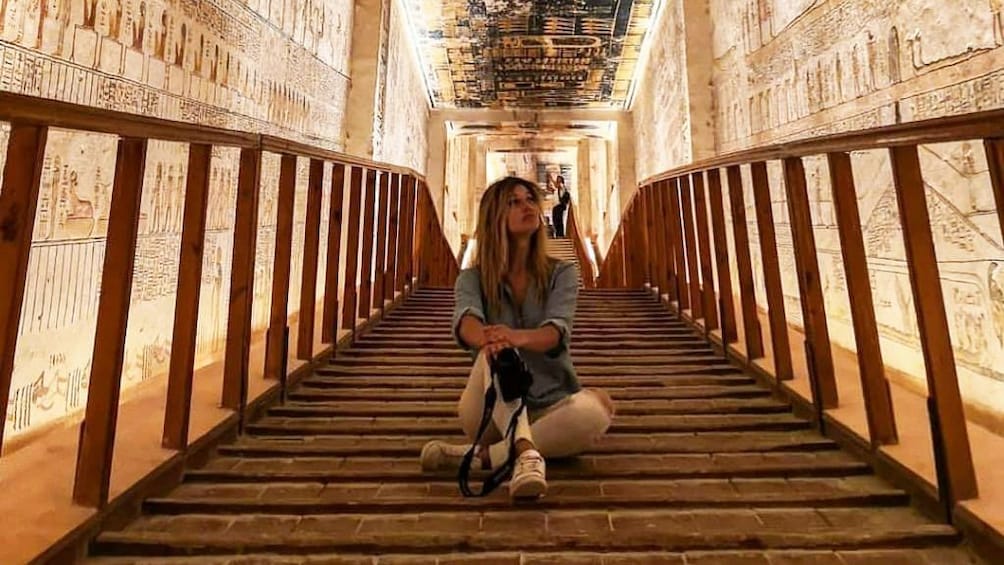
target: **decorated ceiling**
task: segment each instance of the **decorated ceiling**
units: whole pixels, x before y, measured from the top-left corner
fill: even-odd
[[[483,108],[546,107],[620,108],[626,105],[644,37],[654,8],[660,0],[406,0],[432,98],[437,107]]]

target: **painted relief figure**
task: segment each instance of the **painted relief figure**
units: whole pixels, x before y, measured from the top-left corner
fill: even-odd
[[[13,43],[20,43],[24,35],[25,15],[25,0],[2,0],[2,5],[0,5],[0,40],[7,41]]]
[[[50,53],[63,53],[65,37],[69,20],[69,9],[65,0],[44,0],[42,4],[41,24],[39,28],[37,42],[43,52]]]
[[[1004,347],[1004,269],[996,262],[991,262],[989,268],[987,284],[991,310],[991,316],[994,333],[999,345]]]

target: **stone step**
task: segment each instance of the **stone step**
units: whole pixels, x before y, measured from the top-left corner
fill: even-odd
[[[417,400],[459,400],[463,386],[443,387],[433,387],[421,386],[400,390],[401,386],[387,382],[357,383],[335,380],[326,388],[298,388],[288,393],[288,399],[302,401],[329,401],[349,399],[357,399],[380,400],[386,402],[409,402]],[[718,386],[698,383],[692,386],[656,387],[615,387],[603,389],[616,401],[648,399],[653,400],[671,400],[729,398],[758,398],[770,396],[770,391],[758,386]],[[302,384],[316,383],[315,379]]]
[[[759,452],[643,454],[636,451],[632,453],[594,453],[567,460],[551,460],[547,472],[548,480],[579,480],[585,483],[613,478],[678,480],[687,479],[808,478],[868,476],[868,466],[837,450]],[[294,482],[311,481],[330,482],[385,481],[426,483],[431,480],[456,480],[456,471],[446,470],[426,473],[420,469],[418,454],[427,437],[406,446],[413,449],[408,454],[392,457],[385,455],[344,455],[322,456],[315,453],[323,448],[318,444],[296,445],[292,442],[271,446],[264,445],[256,450],[250,445],[242,449],[257,456],[236,456],[228,450],[224,457],[203,469],[188,471],[188,480],[207,482]],[[471,474],[481,478],[482,472],[477,470]],[[463,438],[455,438],[459,444]]]
[[[689,347],[663,348],[630,348],[630,342],[617,342],[613,344],[606,344],[602,347],[588,348],[573,344],[571,351],[575,364],[588,363],[597,359],[619,358],[628,361],[635,358],[645,359],[654,358],[673,357],[674,361],[678,360],[677,356],[692,355],[714,354],[710,346],[704,345]],[[445,351],[439,348],[423,347],[410,347],[392,348],[383,346],[369,347],[359,347],[358,342],[351,347],[337,351],[337,359],[355,358],[376,359],[381,357],[404,356],[412,356],[441,358],[462,358],[472,363],[471,353],[457,348]],[[720,355],[717,360],[722,360]]]
[[[246,426],[247,433],[258,435],[337,435],[367,433],[384,434],[431,435],[457,431],[458,423],[455,417],[442,418],[426,417],[335,417],[323,418],[301,417],[266,417]],[[637,433],[721,431],[788,431],[808,428],[812,423],[789,414],[737,414],[733,415],[669,415],[617,416],[609,428],[609,433],[628,432]]]
[[[648,388],[672,388],[694,386],[740,386],[756,384],[754,379],[741,373],[717,375],[691,375],[687,374],[662,376],[630,375],[610,375],[609,371],[601,375],[584,375],[578,381],[585,387]],[[464,389],[468,380],[469,370],[461,376],[456,375],[430,376],[390,376],[378,374],[350,374],[331,376],[321,374],[313,375],[302,381],[301,386],[312,388],[379,387],[408,388],[449,388]],[[429,367],[428,372],[436,374],[438,367]]]
[[[532,505],[533,510],[558,509],[589,509],[597,507],[636,508],[729,508],[751,506],[763,508],[878,506],[901,506],[909,502],[909,495],[870,476],[844,478],[671,480],[553,480],[548,482],[548,495]],[[274,483],[251,482],[215,484],[191,481],[174,489],[168,496],[150,499],[143,504],[145,512],[156,514],[295,514],[304,515],[397,512],[465,510],[510,510],[514,505],[503,488],[486,497],[469,500],[460,497],[456,481],[433,481],[421,483],[363,482],[349,484],[314,481]]]
[[[958,533],[949,526],[932,524],[909,508],[779,508],[678,510],[538,510],[534,509],[374,514],[330,514],[314,516],[280,515],[257,516],[227,515],[144,516],[121,531],[101,533],[91,545],[95,554],[164,555],[220,554],[262,552],[299,555],[318,552],[398,553],[464,551],[532,550],[639,551],[675,551],[767,549],[812,549],[917,548],[958,543]],[[516,520],[522,527],[511,527]]]
[[[667,433],[637,434],[627,433],[604,436],[589,450],[590,454],[617,455],[616,460],[634,465],[640,473],[650,461],[652,470],[660,472],[673,472],[665,467],[666,461],[658,456],[674,454],[699,454],[710,466],[712,453],[749,453],[753,454],[802,453],[809,458],[811,453],[837,450],[835,442],[808,430],[790,432],[771,431],[754,433],[725,432]],[[233,444],[222,445],[217,448],[220,455],[247,457],[309,457],[313,456],[336,457],[390,456],[410,458],[408,464],[413,465],[421,450],[430,437],[401,436],[382,436],[374,434],[319,437],[261,437],[245,436]],[[462,442],[458,429],[452,439]],[[856,462],[856,468],[868,468]]]
[[[605,367],[585,365],[577,368],[576,372],[580,377],[593,376],[632,376],[665,377],[680,375],[742,375],[739,371],[730,365],[720,364],[652,366],[617,366]],[[376,367],[368,366],[358,366],[329,365],[316,368],[315,373],[320,376],[345,376],[354,375],[379,377],[396,375],[401,376],[428,377],[432,375],[439,376],[466,376],[470,374],[470,366],[451,366],[409,365]]]
[[[425,355],[416,356],[403,354],[396,355],[356,357],[352,356],[339,356],[329,362],[329,367],[345,366],[382,368],[391,366],[428,364],[436,367],[451,366],[472,367],[472,361],[469,355],[457,356]],[[724,361],[721,356],[710,353],[698,353],[687,351],[672,355],[653,355],[630,358],[609,358],[596,354],[586,357],[573,355],[573,362],[577,367],[594,366],[635,366],[658,365],[662,366],[677,363],[693,364],[710,363],[720,364]]]
[[[385,416],[389,415],[454,417],[457,413],[457,400],[451,401],[430,401],[416,402],[384,401],[292,402],[270,408],[268,414],[274,416],[292,417],[297,416],[321,417],[338,416]],[[664,400],[618,401],[616,408],[618,415],[666,414],[774,414],[791,412],[790,405],[769,398],[755,399]]]
[[[662,552],[646,551],[620,551],[615,554],[602,552],[568,551],[557,552],[539,551],[458,552],[379,556],[356,554],[311,554],[309,563],[319,565],[467,565],[471,563],[482,563],[490,565],[760,565],[774,564],[779,565],[883,565],[898,564],[921,565],[978,565],[963,549],[950,546],[929,548],[894,548],[851,550],[767,550],[745,549],[729,551]],[[97,565],[253,565],[303,565],[304,556],[283,556],[272,554],[251,553],[239,556],[157,557],[98,557],[86,561]]]
[[[707,341],[697,335],[671,337],[649,336],[616,336],[612,335],[592,337],[586,337],[573,334],[571,347],[594,349],[614,348],[619,344],[626,344],[632,347],[647,347],[663,349],[699,347],[708,347]],[[359,336],[352,345],[357,348],[382,348],[398,346],[405,347],[420,347],[455,350],[460,350],[459,346],[448,330],[439,334],[417,336],[405,334],[366,334]]]

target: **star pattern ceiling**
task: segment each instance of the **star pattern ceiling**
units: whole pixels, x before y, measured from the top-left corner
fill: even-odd
[[[437,107],[481,108],[548,107],[625,108],[649,20],[659,0],[406,0],[432,98]]]

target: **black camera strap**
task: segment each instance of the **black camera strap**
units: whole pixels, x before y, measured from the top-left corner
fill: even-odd
[[[471,447],[464,456],[458,474],[458,483],[461,493],[466,497],[483,497],[489,494],[504,482],[511,474],[515,466],[516,457],[515,438],[515,432],[518,420],[525,409],[525,397],[520,399],[520,406],[512,415],[503,438],[509,438],[509,449],[506,461],[492,472],[484,481],[480,492],[476,493],[471,490],[469,483],[469,477],[476,450],[484,434],[492,420],[492,415],[498,394],[496,390],[495,381],[497,377],[493,371],[492,384],[485,393],[484,410],[476,437]]]

